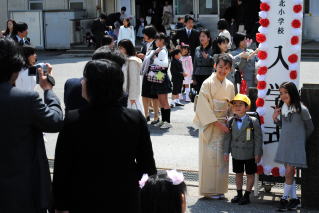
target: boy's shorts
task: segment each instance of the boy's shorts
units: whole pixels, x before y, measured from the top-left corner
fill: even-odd
[[[244,171],[245,171],[247,175],[252,175],[256,173],[257,171],[257,164],[255,163],[255,159],[243,160],[237,160],[233,158],[232,160],[233,164],[233,172],[236,173],[244,173]]]

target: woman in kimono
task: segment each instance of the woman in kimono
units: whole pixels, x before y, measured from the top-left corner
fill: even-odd
[[[228,191],[228,163],[223,162],[223,140],[224,134],[230,132],[226,125],[226,120],[229,113],[229,102],[234,98],[234,86],[226,77],[232,69],[232,58],[227,54],[221,54],[216,61],[216,73],[214,73],[207,79],[203,83],[199,94],[196,108],[196,112],[194,120],[194,124],[198,126],[200,131],[199,140],[199,190],[200,194],[208,198],[219,199],[224,198],[224,194]]]

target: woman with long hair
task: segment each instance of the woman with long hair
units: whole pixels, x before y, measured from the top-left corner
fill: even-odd
[[[82,97],[88,101],[87,107],[68,113],[62,130],[59,135],[56,147],[53,184],[53,192],[55,204],[54,208],[59,211],[69,211],[69,213],[92,212],[106,212],[109,205],[116,206],[116,212],[125,212],[140,213],[139,181],[143,174],[156,175],[156,169],[150,136],[145,119],[141,112],[121,106],[120,100],[123,95],[123,88],[124,76],[119,65],[111,60],[90,60],[86,65],[83,72],[82,89]],[[128,198],[123,206],[123,195]],[[104,196],[106,192],[111,193],[112,197]]]
[[[7,38],[11,38],[11,37],[13,34],[14,28],[16,24],[15,20],[11,19],[10,18],[7,22],[7,26],[5,32],[4,30],[3,36]]]
[[[127,39],[123,39],[118,43],[118,47],[121,53],[124,54],[127,58],[126,62],[122,69],[124,74],[124,82],[123,86],[124,90],[128,95],[128,107],[130,108],[137,109],[143,112],[142,107],[140,101],[140,71],[142,67],[142,61],[140,58],[136,57],[136,52],[134,47],[131,41]]]

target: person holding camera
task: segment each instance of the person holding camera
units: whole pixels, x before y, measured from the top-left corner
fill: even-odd
[[[39,82],[38,74],[37,69],[41,67],[45,75],[50,69],[50,73],[53,67],[49,64],[40,63],[42,64],[36,64],[37,60],[36,49],[33,47],[29,45],[25,45],[24,47],[23,45],[23,53],[25,61],[25,65],[19,73],[19,75],[15,83],[15,87],[28,91],[34,91],[36,86]]]
[[[51,71],[44,75],[42,68],[38,68],[39,78],[39,84],[44,92],[44,102],[37,92],[24,90],[14,87],[15,82],[24,64],[24,60],[19,46],[11,39],[0,39],[0,103],[0,116],[2,121],[0,124],[0,169],[1,173],[0,178],[0,206],[1,212],[20,213],[33,213],[46,212],[49,207],[50,195],[50,187],[51,183],[49,167],[42,132],[59,132],[63,125],[63,115],[59,100],[52,90],[53,86],[48,80]]]

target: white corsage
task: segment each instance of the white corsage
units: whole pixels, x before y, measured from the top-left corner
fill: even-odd
[[[140,181],[139,182],[139,187],[142,189],[145,185],[149,178],[148,174],[143,174],[143,175]]]
[[[178,172],[175,170],[168,170],[167,173],[168,178],[170,178],[173,184],[174,185],[178,185],[182,183],[183,181],[184,183],[184,176],[182,172]]]

